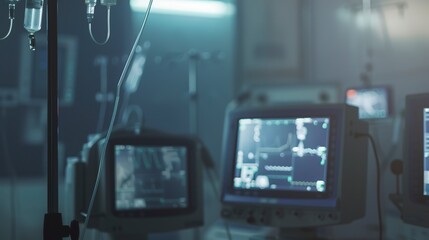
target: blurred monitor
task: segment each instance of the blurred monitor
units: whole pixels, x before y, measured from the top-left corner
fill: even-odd
[[[107,146],[107,152],[104,172],[89,223],[89,227],[108,233],[119,239],[137,236],[144,239],[149,233],[166,232],[199,226],[203,225],[202,176],[201,158],[199,152],[201,148],[199,142],[188,137],[159,134],[147,134],[122,133],[112,135]],[[84,146],[82,158],[68,166],[67,175],[73,179],[71,185],[67,188],[73,199],[71,214],[81,221],[85,221],[79,216],[80,212],[85,212],[91,196],[99,163],[99,155],[104,139],[99,137]]]
[[[403,220],[408,223],[425,227],[429,227],[429,152],[429,93],[409,95],[406,98],[406,120],[405,125],[406,133],[404,141],[405,142],[404,163],[404,203],[402,213]]]
[[[321,105],[300,105],[268,106],[256,108],[240,108],[229,113],[225,122],[224,155],[224,180],[222,190],[222,217],[232,221],[255,225],[279,227],[287,229],[287,234],[303,228],[316,228],[320,226],[348,223],[363,216],[365,211],[367,162],[367,139],[355,137],[354,133],[367,133],[368,125],[358,119],[358,108],[342,104],[323,104]]]
[[[391,114],[392,105],[391,96],[391,91],[389,87],[385,86],[375,86],[373,87],[364,87],[350,88],[346,90],[346,103],[355,106],[359,107],[359,118],[364,119],[381,119],[389,117]]]

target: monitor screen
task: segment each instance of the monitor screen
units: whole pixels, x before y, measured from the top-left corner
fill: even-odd
[[[390,113],[391,106],[390,95],[390,89],[384,85],[379,87],[357,88],[351,88],[346,91],[346,103],[355,106],[359,107],[359,117],[362,119],[376,119],[385,118],[389,117]]]
[[[132,145],[115,145],[114,149],[115,153],[115,209],[118,211],[125,210],[160,209],[183,208],[188,207],[188,195],[187,162],[187,149],[183,146],[154,146]]]
[[[429,196],[429,108],[424,108],[423,111],[423,126],[424,130],[423,135],[423,160],[422,158],[423,164],[423,193],[425,196]]]
[[[239,130],[237,136],[234,178],[234,189],[254,189],[280,191],[291,191],[324,192],[327,178],[327,163],[330,119],[325,117],[317,117],[315,118],[278,118],[274,119],[256,118],[243,118],[238,120],[238,124]]]

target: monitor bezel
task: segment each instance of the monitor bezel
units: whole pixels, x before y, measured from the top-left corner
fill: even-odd
[[[357,107],[359,109],[358,113],[360,111],[359,106],[352,105],[347,102],[348,98],[346,93],[350,90],[366,90],[377,89],[381,89],[385,90],[387,95],[387,99],[386,100],[388,105],[387,108],[387,112],[385,117],[369,117],[363,118],[359,117],[360,119],[368,121],[374,121],[379,120],[386,119],[392,116],[393,114],[393,103],[392,96],[393,90],[392,92],[392,87],[388,85],[376,85],[372,86],[365,86],[349,87],[345,90],[344,95],[344,102],[349,105]]]
[[[262,201],[272,202],[276,204],[284,204],[290,200],[305,200],[301,202],[307,204],[306,200],[325,199],[330,199],[335,198],[338,190],[337,182],[338,176],[338,154],[339,148],[334,146],[340,146],[341,132],[337,130],[342,128],[340,119],[342,116],[337,109],[331,108],[320,109],[312,107],[300,107],[294,108],[288,107],[284,108],[280,107],[275,107],[271,108],[241,109],[230,113],[227,123],[227,146],[224,150],[225,159],[234,159],[228,164],[227,160],[224,163],[225,174],[223,186],[222,201],[226,202],[231,201],[238,202],[242,201],[250,203],[258,203]],[[328,146],[328,164],[326,172],[326,191],[322,192],[311,192],[280,190],[241,189],[234,188],[233,183],[236,160],[238,129],[238,120],[244,118],[261,118],[265,119],[288,118],[307,118],[305,117],[318,118],[329,118],[330,124]]]
[[[197,194],[196,190],[197,186],[196,179],[196,174],[197,148],[195,142],[190,139],[171,137],[149,137],[135,136],[131,137],[119,137],[110,139],[108,146],[108,154],[106,168],[109,177],[107,177],[108,186],[112,186],[112,190],[108,191],[107,196],[110,201],[109,207],[112,214],[117,217],[122,218],[151,217],[157,217],[155,218],[170,216],[177,216],[191,214],[197,210]],[[120,210],[116,209],[116,192],[114,187],[115,185],[115,145],[125,145],[142,146],[157,147],[166,146],[185,147],[186,149],[188,161],[187,164],[187,171],[188,177],[187,181],[188,191],[188,206],[184,208],[169,208],[147,209],[142,209]]]
[[[423,182],[424,178],[424,140],[424,125],[423,114],[425,108],[429,108],[429,94],[417,94],[407,96],[406,101],[406,146],[405,159],[408,173],[407,180],[407,186],[409,197],[411,201],[420,204],[429,205],[429,195],[424,195],[423,190],[424,186]]]

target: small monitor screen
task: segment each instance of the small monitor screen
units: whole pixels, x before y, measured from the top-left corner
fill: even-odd
[[[117,211],[138,210],[154,210],[158,209],[187,208],[189,204],[188,194],[187,159],[187,148],[183,146],[151,146],[129,145],[114,145],[115,162],[115,207]]]
[[[389,94],[390,94],[389,88],[385,87],[373,87],[369,88],[351,88],[346,91],[346,103],[355,106],[359,108],[359,119],[372,119],[385,118],[389,117],[390,112],[389,111],[390,98]]]
[[[238,120],[238,130],[233,189],[248,189],[278,191],[325,192],[326,188],[327,174],[327,163],[329,136],[330,118],[279,118],[273,119],[251,118],[243,118]]]
[[[424,108],[423,117],[423,125],[424,130],[423,139],[423,155],[424,157],[423,162],[424,160],[423,167],[424,165],[423,172],[424,176],[423,181],[423,188],[424,194],[425,196],[429,196],[429,108]]]

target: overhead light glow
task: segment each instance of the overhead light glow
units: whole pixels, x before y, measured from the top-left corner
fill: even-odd
[[[156,13],[162,14],[179,15],[191,16],[206,17],[220,17],[229,16],[234,14],[235,10],[234,6],[232,4],[226,3],[219,1],[197,0],[154,0],[152,7],[151,12]],[[132,10],[138,12],[145,12],[149,2],[149,0],[131,0],[130,5]]]

